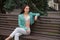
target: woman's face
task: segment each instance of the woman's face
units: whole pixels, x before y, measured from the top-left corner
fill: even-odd
[[[29,12],[29,6],[27,6],[24,8],[24,12]]]

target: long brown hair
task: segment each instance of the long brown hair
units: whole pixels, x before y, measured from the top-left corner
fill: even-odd
[[[27,4],[25,4],[24,6],[23,4],[22,11],[19,13],[21,14],[25,13],[24,12],[25,7],[27,6],[31,7]],[[30,9],[30,8],[29,7],[29,9]],[[30,13],[30,10],[29,11]]]

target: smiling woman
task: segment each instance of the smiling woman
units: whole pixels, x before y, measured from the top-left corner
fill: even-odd
[[[8,40],[14,37],[14,40],[19,40],[19,36],[24,35],[29,35],[31,33],[30,24],[31,26],[34,22],[34,15],[35,17],[35,21],[36,21],[38,16],[41,16],[39,15],[41,14],[37,13],[30,12],[30,6],[28,5],[24,5],[22,10],[21,14],[18,15],[18,24],[20,26],[16,28],[9,36],[10,37],[8,37],[4,40]]]

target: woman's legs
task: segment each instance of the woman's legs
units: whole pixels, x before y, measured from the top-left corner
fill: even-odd
[[[22,34],[27,35],[29,33],[25,32],[27,31],[22,28],[19,27],[15,29],[6,40],[10,40],[9,39],[14,37],[12,36],[16,36],[14,38],[15,40],[19,40],[19,36],[24,35]]]
[[[14,40],[19,40],[19,36],[24,35],[30,34],[26,32],[27,31],[22,28],[17,28],[18,32],[14,35]]]
[[[19,36],[23,35],[19,33],[16,33],[14,37],[14,40],[19,40]]]
[[[22,28],[18,28],[18,32],[16,34],[15,33],[14,40],[19,40],[19,36],[24,35],[22,34],[26,34],[26,30],[25,30]]]
[[[18,32],[19,30],[18,26],[10,35],[10,37],[14,38],[12,37],[14,37],[16,33],[20,33]]]
[[[13,38],[13,37],[17,32],[17,28],[8,36],[10,37],[8,37],[4,40],[8,40],[12,38]]]

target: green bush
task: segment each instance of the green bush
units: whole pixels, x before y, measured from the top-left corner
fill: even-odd
[[[38,12],[42,14],[40,15],[45,15],[46,14],[47,4],[47,0],[7,0],[3,3],[5,4],[4,7],[6,11],[13,10],[13,9],[18,7],[19,8],[20,7],[21,9],[22,5],[27,4],[29,4],[33,12]]]

